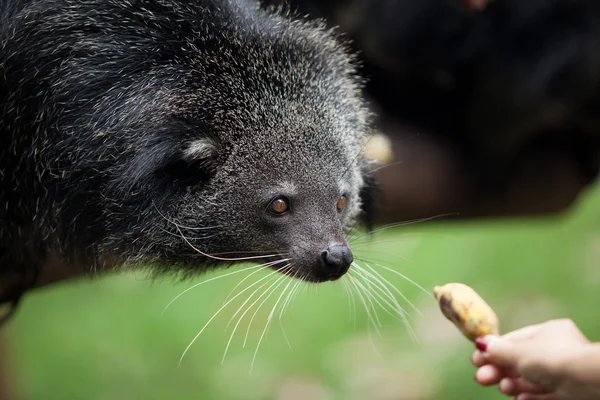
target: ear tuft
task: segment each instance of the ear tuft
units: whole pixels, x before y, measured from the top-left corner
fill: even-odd
[[[169,161],[167,165],[161,171],[162,177],[166,182],[180,184],[185,186],[197,184],[207,180],[214,172],[216,159],[219,153],[219,149],[217,144],[213,139],[206,137],[189,142],[186,146],[180,149],[175,157]]]
[[[218,153],[218,147],[216,143],[210,138],[201,138],[203,139],[198,139],[190,143],[187,148],[184,149],[183,154],[183,159],[191,163],[200,162],[203,164],[210,164],[216,157]]]

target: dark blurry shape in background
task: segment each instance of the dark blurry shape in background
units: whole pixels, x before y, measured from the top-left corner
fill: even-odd
[[[392,222],[450,212],[465,217],[540,214],[563,211],[595,177],[598,169],[599,128],[600,30],[600,3],[594,1],[494,0],[482,8],[482,2],[451,0],[262,0],[267,4],[282,6],[313,18],[322,18],[352,41],[351,46],[358,51],[369,81],[366,91],[378,116],[378,126],[393,142],[395,164],[377,171],[385,196],[377,222]]]

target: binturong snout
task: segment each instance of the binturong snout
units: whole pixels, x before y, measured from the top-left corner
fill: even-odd
[[[337,244],[337,243],[329,246],[326,250],[321,253],[321,275],[327,280],[336,280],[343,276],[347,272],[353,261],[353,255],[349,247],[345,244]]]

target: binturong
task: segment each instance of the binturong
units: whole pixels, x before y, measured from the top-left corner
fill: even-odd
[[[185,276],[250,260],[310,282],[334,281],[345,274],[353,260],[346,233],[370,210],[372,179],[361,150],[369,135],[370,114],[361,94],[363,84],[354,58],[338,35],[318,23],[298,20],[277,10],[261,10],[256,4],[239,0],[10,0],[2,2],[0,34],[0,302],[13,301],[29,289],[77,275],[150,265],[156,272],[173,272]]]

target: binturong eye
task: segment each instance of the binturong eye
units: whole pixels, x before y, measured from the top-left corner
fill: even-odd
[[[275,214],[277,215],[281,215],[285,213],[289,210],[289,200],[283,197],[279,197],[272,201],[270,205],[270,211]]]
[[[340,212],[345,208],[347,201],[345,196],[341,196],[338,200],[337,205],[336,204],[338,212]]]

